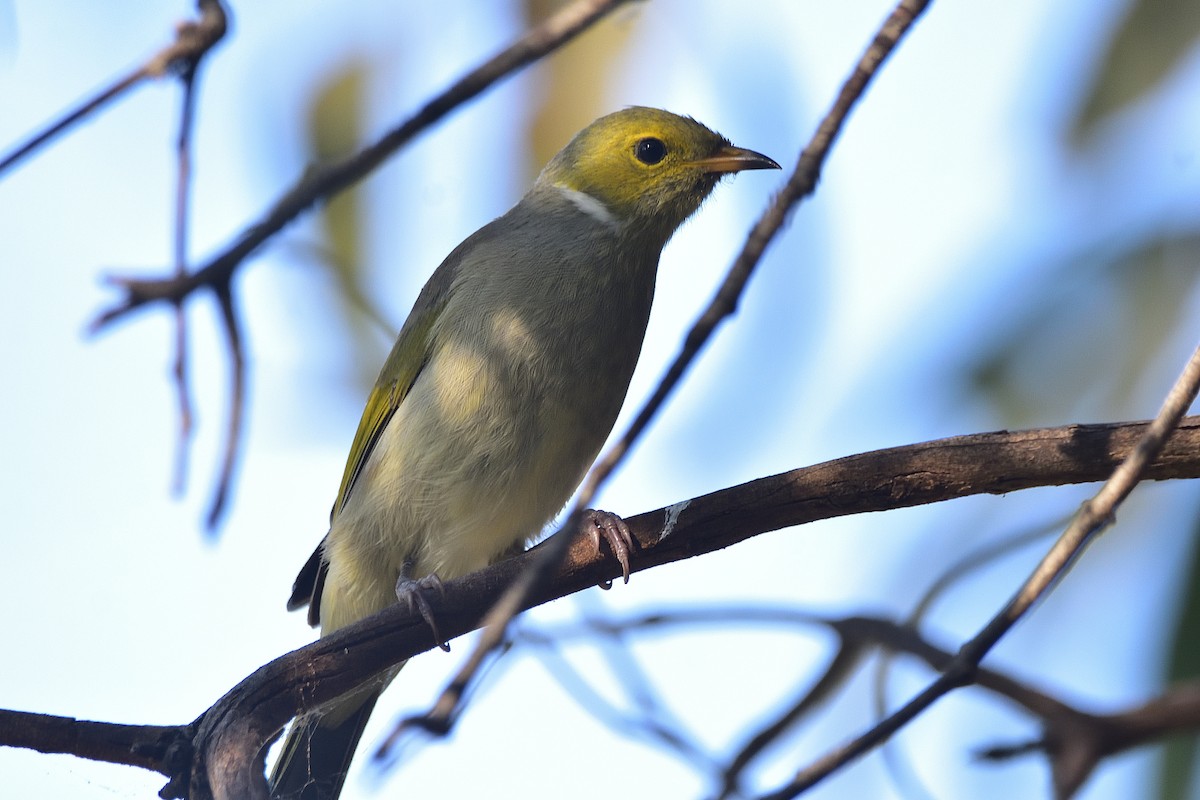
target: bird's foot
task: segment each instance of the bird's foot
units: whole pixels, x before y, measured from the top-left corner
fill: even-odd
[[[412,564],[406,562],[396,582],[395,589],[397,600],[407,606],[410,612],[417,611],[429,626],[439,647],[446,652],[450,652],[450,646],[441,635],[426,593],[434,590],[440,595],[444,595],[444,587],[440,578],[435,574],[429,574],[417,579],[411,578]]]
[[[630,576],[629,558],[634,546],[633,536],[628,525],[621,517],[606,511],[588,509],[583,512],[581,528],[589,537],[597,554],[601,553],[601,539],[607,542],[613,554],[621,565],[624,583],[628,584]],[[600,585],[605,589],[611,588],[612,582],[608,581]]]

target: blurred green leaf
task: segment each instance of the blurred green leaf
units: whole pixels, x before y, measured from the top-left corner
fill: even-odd
[[[605,77],[618,72],[617,66],[629,47],[637,18],[635,13],[609,15],[584,35],[548,56],[540,67],[541,75],[539,79],[540,96],[529,125],[530,161],[530,180],[536,177],[538,171],[585,124],[609,111]],[[523,0],[526,25],[538,24],[561,8],[562,0]]]
[[[347,155],[359,144],[362,131],[366,70],[362,64],[348,63],[316,90],[309,111],[308,128],[311,156],[315,162],[324,162]],[[357,285],[361,267],[360,241],[362,236],[360,198],[356,187],[335,196],[319,210],[332,265],[344,283]]]
[[[361,187],[355,186],[334,196],[317,210],[317,218],[323,234],[320,250],[321,263],[329,269],[337,285],[341,323],[350,340],[348,357],[343,361],[352,382],[364,392],[373,384],[382,355],[379,332],[380,316],[364,293],[365,256],[363,252],[364,222]],[[316,164],[344,157],[362,145],[366,98],[370,71],[369,65],[353,61],[345,64],[314,90],[307,119],[310,160]]]
[[[1018,426],[1080,415],[1118,416],[1138,412],[1130,403],[1146,367],[1153,363],[1163,343],[1182,324],[1191,290],[1200,277],[1200,232],[1176,235],[1168,234],[1137,243],[1119,254],[1092,249],[1047,266],[1040,274],[1047,276],[1023,298],[1027,310],[1008,335],[978,359],[972,373],[972,384],[996,406],[1003,424]]]
[[[1077,147],[1090,136],[1098,123],[1157,88],[1174,70],[1200,39],[1200,3],[1195,0],[1135,0],[1115,32],[1086,92],[1084,101],[1071,127],[1072,145]]]

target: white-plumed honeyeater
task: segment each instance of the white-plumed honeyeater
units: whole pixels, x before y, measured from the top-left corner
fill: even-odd
[[[660,253],[671,236],[728,173],[779,167],[771,158],[736,146],[695,120],[637,106],[605,116],[585,128],[549,162],[527,194],[513,208],[466,239],[438,267],[420,293],[366,403],[334,505],[329,532],[296,581],[289,609],[309,604],[309,619],[326,634],[377,612],[435,580],[456,578],[492,563],[535,537],[571,496],[609,434],[622,405],[639,355],[651,308]],[[369,685],[297,720],[284,743],[271,780],[273,798],[336,799],[368,716],[395,669]],[[611,544],[628,572],[620,521],[595,512],[587,519]]]

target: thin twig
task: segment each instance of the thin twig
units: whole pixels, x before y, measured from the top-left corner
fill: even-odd
[[[217,291],[217,298],[222,314],[222,322],[231,356],[231,381],[227,428],[223,458],[214,494],[206,520],[208,531],[214,530],[226,509],[239,447],[241,440],[241,433],[245,400],[245,364],[242,340],[231,288],[225,287]]]
[[[722,785],[718,800],[742,796],[740,782],[745,772],[756,759],[808,714],[832,699],[834,692],[845,685],[865,656],[866,650],[861,641],[844,635],[836,622],[831,622],[831,627],[840,635],[837,651],[815,683],[803,689],[799,696],[782,708],[768,724],[764,725],[743,744],[722,773]]]
[[[174,264],[176,277],[187,273],[189,204],[192,172],[191,155],[191,137],[194,121],[196,77],[198,64],[188,64],[180,76],[183,87],[176,152],[177,158],[177,170],[174,229]],[[189,447],[193,430],[193,418],[187,376],[187,329],[186,310],[180,302],[174,308],[175,324],[175,356],[172,373],[176,388],[179,422],[173,484],[174,494],[181,495],[185,489]]]
[[[195,85],[201,62],[226,33],[228,21],[226,12],[219,0],[198,0],[199,18],[177,24],[174,41],[151,57],[144,63],[71,111],[0,161],[0,173],[79,121],[146,79],[178,74],[183,87],[178,135],[176,143],[177,171],[175,206],[173,258],[175,277],[180,279],[187,274],[188,228],[191,169],[190,151],[195,109]],[[186,481],[187,454],[193,426],[193,417],[187,382],[187,340],[186,317],[182,303],[176,303],[174,333],[175,356],[171,371],[176,390],[179,417],[178,438],[172,484],[175,494],[181,493]]]
[[[1113,522],[1116,509],[1140,481],[1149,464],[1156,458],[1194,400],[1200,385],[1200,347],[1197,347],[1165,399],[1161,409],[1132,450],[1116,469],[1094,497],[1085,502],[1062,535],[1011,599],[974,637],[963,646],[938,679],[896,712],[860,736],[828,753],[797,774],[790,783],[766,797],[776,800],[795,797],[885,740],[947,693],[973,681],[980,663],[991,649],[1065,574],[1090,543]]]
[[[10,153],[0,160],[0,173],[15,165],[38,148],[74,124],[95,112],[130,88],[148,77],[144,64],[135,69],[92,97],[84,101],[61,118],[33,136],[30,140],[18,146]]]
[[[364,178],[396,152],[443,117],[513,73],[568,42],[619,6],[633,0],[576,0],[528,32],[503,51],[469,72],[372,145],[342,160],[307,170],[258,221],[250,225],[228,246],[195,271],[182,278],[171,276],[160,279],[110,276],[107,281],[125,292],[125,297],[95,318],[90,329],[95,332],[153,302],[181,303],[200,287],[214,287],[229,283],[236,268],[261,245],[319,201],[325,200]]]
[[[628,739],[641,739],[706,773],[717,774],[716,761],[690,733],[687,728],[666,705],[623,639],[629,633],[637,630],[637,625],[613,626],[605,624],[608,620],[588,620],[561,639],[556,631],[527,628],[515,630],[511,643],[514,648],[535,649],[540,662],[563,689],[580,707],[614,732]],[[587,640],[609,664],[613,683],[626,694],[625,708],[606,697],[562,652],[570,638]],[[610,643],[595,641],[600,637],[609,638]]]
[[[1060,519],[1050,524],[1042,524],[972,550],[944,570],[922,594],[905,620],[904,625],[913,630],[918,630],[921,622],[935,602],[955,585],[963,581],[973,573],[1024,547],[1047,537],[1067,524],[1068,519]],[[911,770],[898,751],[899,745],[894,739],[882,745],[881,752],[885,768],[902,795],[911,798],[933,798],[932,794],[920,777]],[[893,653],[886,652],[875,662],[872,679],[872,706],[878,720],[887,716],[888,698],[887,686],[894,658]]]
[[[17,147],[9,154],[0,159],[0,174],[23,159],[79,121],[98,111],[110,102],[146,79],[162,77],[174,71],[193,68],[214,45],[221,40],[227,29],[227,19],[225,11],[218,0],[198,0],[197,5],[201,15],[197,20],[178,23],[175,40],[150,58],[144,63],[88,99]]]
[[[769,244],[785,223],[796,205],[815,191],[823,166],[853,107],[861,100],[869,83],[930,0],[904,0],[887,19],[841,89],[832,107],[822,120],[813,137],[800,155],[796,168],[782,190],[751,230],[743,247],[714,298],[688,333],[682,349],[627,431],[591,471],[580,492],[579,508],[589,504],[602,484],[618,465],[681,379],[693,360],[711,337],[718,325],[735,312],[740,298],[754,270]]]

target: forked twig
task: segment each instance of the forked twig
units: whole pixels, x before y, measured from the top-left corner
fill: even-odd
[[[771,800],[788,800],[815,785],[843,766],[884,741],[951,690],[973,683],[981,661],[992,648],[1065,574],[1090,543],[1114,521],[1116,509],[1140,481],[1149,464],[1154,461],[1194,400],[1200,387],[1200,347],[1197,347],[1169,392],[1158,414],[1128,455],[1116,468],[1095,496],[1084,503],[1064,532],[1010,600],[974,637],[965,644],[933,683],[897,711],[855,739],[831,751],[798,773],[789,784],[766,796]]]
[[[175,40],[152,56],[147,61],[96,94],[90,97],[36,134],[0,160],[0,173],[13,166],[76,123],[86,118],[146,79],[159,78],[174,72],[193,70],[200,61],[223,37],[227,29],[227,15],[219,0],[197,0],[200,18],[177,24]]]
[[[372,144],[346,158],[306,170],[259,219],[241,232],[235,240],[196,270],[180,278],[172,276],[156,279],[110,276],[108,282],[122,290],[126,296],[94,319],[90,330],[97,332],[136,310],[156,302],[180,303],[200,288],[215,288],[228,283],[236,270],[256,249],[319,201],[325,200],[361,180],[421,133],[455,109],[513,73],[570,41],[616,8],[632,0],[575,0],[535,27],[503,51],[484,62],[427,102],[421,109]]]

